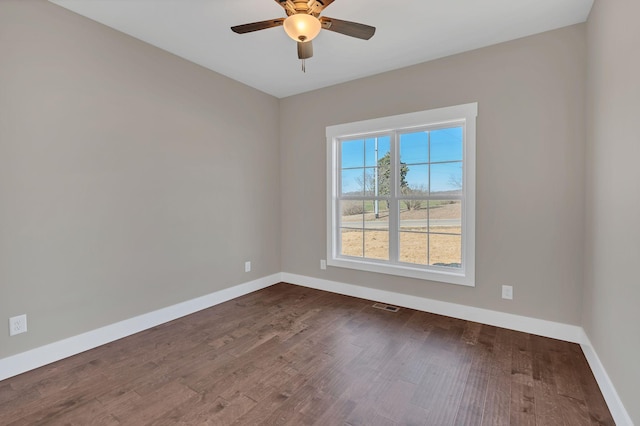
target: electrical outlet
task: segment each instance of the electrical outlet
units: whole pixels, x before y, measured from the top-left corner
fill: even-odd
[[[27,332],[27,318],[26,314],[25,314],[9,318],[9,332],[10,336],[12,336],[23,333]]]
[[[505,299],[512,300],[513,298],[513,287],[511,286],[503,285],[502,288],[502,298]]]
[[[245,264],[245,272],[250,272],[251,270],[251,263],[250,261],[246,261]]]
[[[321,261],[320,259],[320,266],[321,270],[326,270],[326,260],[322,259]]]

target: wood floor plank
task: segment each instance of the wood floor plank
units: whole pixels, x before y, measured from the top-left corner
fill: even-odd
[[[112,414],[120,421],[124,423],[135,424],[145,424],[156,420],[160,418],[173,407],[182,403],[197,394],[193,390],[176,382],[171,382],[151,393],[139,400],[135,400],[128,404],[119,404]]]
[[[417,386],[416,384],[399,380],[394,380],[386,387],[385,391],[380,393],[376,401],[375,410],[378,415],[391,420],[399,424],[404,420],[405,413],[413,395],[415,394]]]
[[[483,333],[483,327],[478,324],[470,328],[471,334],[463,333],[463,341],[470,346],[469,350],[472,351],[471,364],[461,401],[454,422],[457,425],[482,425],[483,413],[486,399],[489,380],[492,367],[490,361],[493,352],[493,343],[490,338]]]
[[[304,424],[328,425],[326,424],[344,425],[347,419],[356,407],[357,404],[352,400],[348,399],[338,399],[321,414],[317,417],[308,419]]]
[[[423,376],[429,365],[429,357],[424,347],[428,345],[423,336],[423,340],[419,340],[412,338],[405,339],[404,343],[393,359],[386,366],[381,373],[385,377],[389,379],[396,378],[409,383],[418,384]]]
[[[309,378],[300,372],[291,376],[291,379],[278,388],[274,388],[271,393],[264,398],[250,411],[236,420],[233,424],[238,425],[253,425],[264,424],[265,419],[273,418],[277,419],[287,416],[290,410],[288,407],[283,410],[280,409],[290,399],[295,395],[299,395],[300,392],[304,387]],[[281,421],[279,424],[283,424]]]
[[[372,406],[364,404],[359,404],[354,411],[352,411],[350,415],[344,423],[345,426],[398,426],[397,423],[381,415],[374,411]]]
[[[497,329],[491,366],[492,367],[487,386],[487,392],[484,405],[482,425],[505,426],[510,425],[511,411],[511,393],[512,382],[511,378],[512,368],[513,337],[517,333],[504,329]]]
[[[73,386],[62,389],[59,392],[51,393],[47,396],[20,406],[11,412],[6,417],[8,420],[12,418],[17,419],[15,423],[7,420],[6,424],[36,424],[51,423],[61,416],[75,410],[94,399],[95,393],[101,389],[104,384],[108,386],[113,384],[105,376],[97,375],[90,379],[83,381],[75,382]]]
[[[410,403],[405,407],[405,411],[403,415],[403,418],[399,424],[409,426],[428,426],[427,420],[428,416],[427,412],[422,408]]]
[[[53,420],[54,419],[45,419],[44,424],[49,424],[72,425],[82,426],[90,424],[93,425],[101,425],[108,426],[119,425],[123,424],[109,412],[105,408],[100,402],[94,399],[62,414]]]
[[[395,313],[372,308],[372,301],[281,283],[26,373],[0,382],[0,424],[5,425],[88,425],[201,425],[431,425],[615,425],[579,345],[404,308]]]
[[[190,399],[184,403],[168,412],[160,419],[155,420],[148,424],[159,425],[230,425],[240,417],[255,407],[257,403],[253,400],[242,394],[236,394],[233,398],[227,399],[220,397],[215,397],[211,394],[207,393]]]
[[[553,370],[552,353],[557,350],[557,345],[550,343],[550,339],[546,339],[536,336],[531,336],[532,352],[532,370],[534,382],[534,394],[536,409],[536,420],[538,424],[546,424],[551,425],[563,423],[560,403]]]
[[[535,413],[535,401],[533,383],[533,375],[532,356],[530,336],[520,333],[515,335],[514,342],[515,344],[512,352],[511,397],[511,419],[510,423],[525,426],[529,425],[534,426],[536,422]]]

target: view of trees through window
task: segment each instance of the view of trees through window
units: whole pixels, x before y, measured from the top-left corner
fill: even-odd
[[[463,129],[460,125],[443,128],[431,129],[344,140],[340,144],[340,251],[340,255],[379,260],[391,260],[404,263],[459,268],[462,263],[462,211]]]

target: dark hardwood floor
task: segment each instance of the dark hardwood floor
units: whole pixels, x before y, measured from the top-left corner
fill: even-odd
[[[613,425],[614,423],[579,345],[402,308],[397,314],[372,308],[370,301],[284,284],[279,284],[4,381],[0,382],[0,425],[72,424],[79,425],[174,425],[253,425],[307,425]]]

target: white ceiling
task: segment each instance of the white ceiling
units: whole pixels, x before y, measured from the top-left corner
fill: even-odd
[[[335,0],[322,15],[376,26],[377,30],[373,38],[366,41],[323,30],[314,41],[314,57],[307,61],[307,73],[302,73],[295,42],[288,38],[281,27],[240,35],[231,32],[231,26],[285,16],[284,11],[274,0],[49,0],[59,5],[198,64],[280,98],[482,47],[586,21],[594,0]]]

